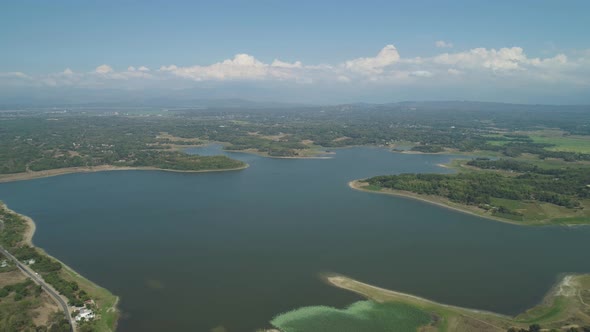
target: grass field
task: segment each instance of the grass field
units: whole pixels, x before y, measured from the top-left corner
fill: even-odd
[[[583,153],[590,153],[590,136],[582,136],[568,135],[564,131],[547,129],[548,130],[544,130],[525,132],[519,132],[519,134],[526,135],[536,143],[550,144],[554,146],[546,147],[547,150],[554,151],[561,151]],[[502,146],[515,140],[510,137],[506,137],[500,134],[496,134],[494,135],[484,135],[489,139],[486,143],[496,146]]]
[[[590,153],[590,137],[586,136],[569,136],[547,135],[531,135],[530,138],[536,143],[540,143],[553,144],[554,146],[545,148],[548,150],[555,151],[577,152],[582,153]]]
[[[353,332],[364,331],[379,332],[412,331],[431,322],[431,317],[428,313],[413,306],[401,303],[386,302],[382,303],[371,301],[360,301],[343,310],[324,306],[318,306],[306,307],[282,314],[271,321],[272,325],[284,332]]]
[[[503,206],[510,210],[518,212],[522,216],[512,215],[501,215],[496,212],[495,216],[517,221],[524,221],[533,224],[539,223],[540,224],[548,223],[557,224],[586,224],[590,223],[590,200],[581,200],[582,209],[570,209],[552,204],[533,201],[521,201],[496,198],[492,198],[493,205],[498,207]]]

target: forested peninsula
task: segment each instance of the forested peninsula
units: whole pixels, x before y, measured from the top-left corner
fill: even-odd
[[[455,166],[460,172],[456,174],[406,174],[377,176],[352,183],[351,187],[376,192],[396,194],[420,199],[498,220],[527,225],[554,224],[583,224],[590,223],[590,167],[586,165],[551,166],[547,163],[535,164],[531,162],[507,159],[492,160],[487,158],[478,158],[459,162]]]

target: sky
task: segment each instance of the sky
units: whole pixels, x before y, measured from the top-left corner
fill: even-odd
[[[0,102],[51,97],[72,100],[121,98],[125,95],[185,98],[233,98],[314,103],[389,102],[408,100],[472,100],[529,103],[572,104],[590,103],[590,1],[500,1],[281,1],[277,0],[219,1],[54,1],[2,0],[0,4]]]

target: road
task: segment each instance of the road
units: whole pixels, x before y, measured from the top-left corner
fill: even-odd
[[[50,296],[63,310],[70,324],[72,332],[76,332],[76,324],[72,317],[70,312],[67,303],[52,286],[48,284],[44,281],[42,277],[37,274],[30,268],[16,259],[14,256],[4,249],[5,248],[0,247],[0,253],[12,260],[16,265],[24,274],[32,279],[36,283],[42,287]]]

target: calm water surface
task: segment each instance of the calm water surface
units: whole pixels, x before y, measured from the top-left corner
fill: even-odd
[[[120,296],[123,316],[119,326],[120,331],[208,331],[221,325],[231,332],[253,331],[264,326],[276,314],[305,305],[326,305],[342,307],[358,299],[355,295],[326,285],[317,277],[320,272],[337,272],[383,287],[411,293],[451,304],[515,314],[537,303],[562,272],[590,272],[590,228],[538,227],[520,227],[487,220],[407,199],[359,192],[348,188],[347,181],[380,174],[411,172],[449,172],[435,165],[449,161],[450,156],[396,154],[377,148],[339,149],[332,160],[295,160],[273,159],[244,154],[229,154],[252,165],[244,171],[196,174],[149,171],[119,171],[70,175],[19,182],[0,184],[0,198],[16,211],[31,216],[37,223],[36,244],[89,278]],[[203,154],[218,154],[218,146],[191,150]]]

